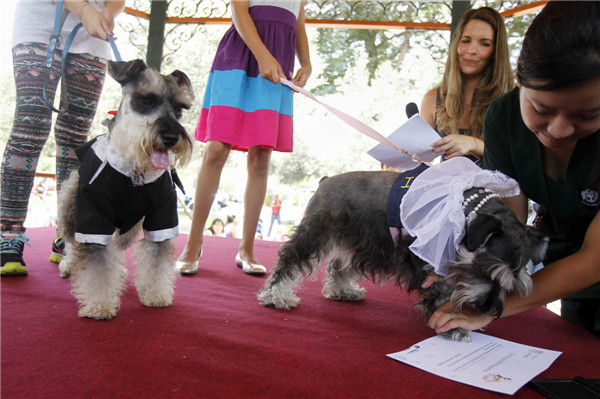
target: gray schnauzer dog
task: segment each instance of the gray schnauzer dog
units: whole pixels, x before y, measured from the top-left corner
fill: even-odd
[[[280,247],[277,264],[257,296],[261,305],[286,309],[297,307],[300,299],[295,295],[300,283],[328,258],[322,292],[326,298],[344,301],[358,301],[364,298],[365,290],[356,283],[365,277],[375,282],[392,281],[409,291],[417,290],[421,299],[415,306],[421,309],[426,321],[436,309],[449,302],[454,312],[469,308],[498,317],[502,314],[506,292],[517,290],[523,296],[530,292],[532,284],[525,267],[529,260],[539,264],[546,250],[547,239],[534,229],[519,222],[509,207],[491,190],[480,187],[466,187],[456,195],[462,223],[463,235],[456,240],[458,248],[450,248],[455,258],[446,264],[445,276],[426,289],[421,287],[426,278],[435,271],[433,266],[413,253],[410,247],[417,239],[403,230],[395,238],[389,227],[400,227],[404,220],[390,223],[401,214],[392,202],[393,187],[399,182],[418,181],[424,173],[415,178],[391,171],[351,172],[323,179],[308,205],[304,217],[289,240]],[[417,222],[431,230],[433,244],[443,228],[438,223],[419,216]],[[471,341],[470,331],[455,329],[443,334],[445,338],[465,342]],[[436,192],[434,185],[415,195],[414,202],[425,201],[425,194]],[[434,174],[453,160],[429,168],[428,174]],[[408,184],[397,186],[407,188]]]
[[[109,62],[108,72],[122,87],[122,99],[117,115],[107,122],[109,133],[84,144],[77,152],[81,165],[62,186],[59,197],[58,222],[59,231],[65,240],[66,256],[58,267],[62,277],[71,276],[72,292],[79,302],[79,316],[100,319],[109,319],[115,316],[120,305],[120,297],[126,282],[127,271],[124,265],[124,251],[138,239],[143,229],[143,237],[134,254],[137,266],[136,285],[140,301],[145,306],[162,307],[171,306],[176,278],[173,239],[178,233],[177,200],[171,167],[182,166],[190,160],[193,143],[180,121],[183,109],[190,109],[194,96],[190,81],[182,71],[175,71],[167,76],[147,67],[143,61]]]

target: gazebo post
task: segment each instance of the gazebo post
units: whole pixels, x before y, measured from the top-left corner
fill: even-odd
[[[151,1],[151,10],[149,18],[148,46],[147,49],[146,64],[160,72],[162,62],[165,28],[165,24],[168,5],[168,1],[166,0]]]
[[[468,0],[467,1],[463,0],[452,0],[451,21],[451,30],[450,41],[452,38],[454,33],[460,19],[464,13],[468,11],[471,7],[471,2]]]

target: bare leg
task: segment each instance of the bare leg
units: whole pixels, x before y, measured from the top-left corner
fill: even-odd
[[[194,203],[191,228],[186,244],[178,260],[187,262],[197,260],[200,254],[202,247],[204,229],[210,210],[218,189],[222,170],[230,152],[231,145],[215,141],[208,141],[205,148],[201,165],[196,184]]]
[[[244,209],[243,232],[239,250],[240,256],[242,259],[252,263],[261,264],[256,259],[254,253],[254,242],[260,214],[266,193],[269,169],[269,165],[272,149],[267,149],[256,146],[249,149],[247,163],[248,177],[245,194]]]

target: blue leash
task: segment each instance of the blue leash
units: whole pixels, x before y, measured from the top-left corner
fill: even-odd
[[[48,76],[51,70],[53,64],[55,51],[58,47],[61,38],[60,33],[69,11],[62,7],[63,0],[57,0],[54,28],[50,38],[48,50],[45,63],[43,91],[43,99],[48,108],[57,113],[63,113],[67,111],[68,107],[67,89],[64,75],[61,80],[61,103],[67,104],[64,109],[56,109],[51,103],[48,98],[46,89]],[[82,28],[83,24],[80,22],[75,26],[65,42],[61,64],[61,74],[64,74],[64,70],[68,51],[78,31]],[[112,36],[109,34],[108,39],[114,54],[117,61],[122,61],[121,56]]]
[[[115,56],[115,60],[118,61],[122,61],[122,58],[112,35],[108,35],[108,40],[112,48],[113,52]]]

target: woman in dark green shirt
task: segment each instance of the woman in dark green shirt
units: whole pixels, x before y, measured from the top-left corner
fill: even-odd
[[[485,150],[483,168],[501,171],[519,182],[522,192],[519,196],[505,199],[521,221],[526,222],[528,198],[541,205],[544,212],[537,227],[550,238],[544,263],[545,267],[533,275],[533,292],[527,297],[508,295],[503,316],[515,314],[562,298],[562,317],[600,336],[600,217],[599,213],[600,166],[600,2],[571,2],[551,1],[534,20],[526,33],[517,69],[518,87],[492,103],[486,115],[484,130]],[[470,329],[481,328],[493,320],[489,316],[468,312],[460,314],[447,313],[443,307],[430,318],[429,325],[440,333],[458,327]]]

